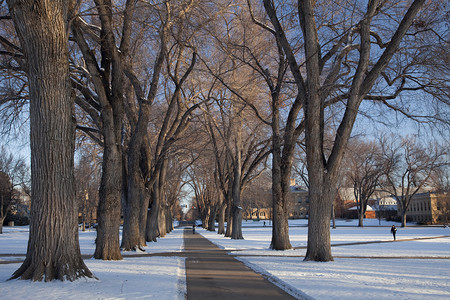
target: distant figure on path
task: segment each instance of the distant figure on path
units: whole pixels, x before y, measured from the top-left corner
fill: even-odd
[[[393,235],[394,240],[396,240],[396,233],[397,229],[394,224],[393,226],[392,224],[391,231],[391,232]]]
[[[195,222],[193,225],[193,234],[195,234]]]

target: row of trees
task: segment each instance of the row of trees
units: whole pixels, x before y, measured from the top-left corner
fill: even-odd
[[[440,2],[427,3],[423,0],[400,2],[370,0],[362,7],[358,1],[264,1],[260,3],[251,0],[215,1],[211,0],[169,1],[20,1],[10,0],[2,3],[2,34],[3,74],[8,80],[2,88],[6,104],[29,100],[31,137],[32,187],[33,195],[29,245],[26,260],[12,277],[33,280],[73,279],[92,275],[82,261],[76,236],[77,206],[75,202],[74,167],[75,128],[79,139],[94,142],[101,159],[97,238],[94,257],[100,259],[121,259],[120,248],[134,251],[170,231],[171,209],[176,203],[184,181],[190,183],[205,223],[212,227],[215,214],[219,211],[219,233],[224,232],[224,215],[228,218],[226,235],[241,240],[242,202],[241,193],[250,182],[262,174],[266,164],[270,163],[272,177],[273,227],[271,249],[289,250],[288,217],[289,182],[297,144],[304,141],[311,206],[309,220],[307,260],[332,261],[329,230],[331,209],[346,147],[359,111],[364,111],[366,101],[378,107],[387,107],[418,121],[441,122],[448,126],[448,116],[438,110],[416,113],[405,105],[412,90],[438,105],[449,98],[444,64],[446,32],[441,26],[444,21]],[[119,245],[119,231],[121,210],[124,218],[122,241]],[[63,240],[66,247],[58,247],[58,242]],[[434,55],[433,50],[440,50],[441,56]]]
[[[445,174],[448,170],[449,165],[447,148],[439,144],[425,141],[421,142],[411,136],[406,136],[402,138],[384,136],[377,141],[365,142],[358,139],[350,143],[344,162],[345,166],[343,170],[344,174],[342,185],[353,187],[359,219],[359,226],[363,226],[363,220],[369,200],[376,190],[381,191],[393,196],[399,203],[402,227],[406,226],[407,211],[415,194],[431,187],[437,192],[442,192],[448,190],[448,182],[445,182]]]
[[[390,195],[398,200],[401,214],[402,226],[406,226],[407,211],[415,194],[431,189],[435,192],[445,192],[449,190],[449,173],[448,153],[445,146],[432,141],[419,140],[415,137],[390,135],[381,137],[377,140],[371,140],[367,138],[355,137],[349,141],[344,158],[338,188],[352,188],[357,207],[357,211],[359,219],[359,226],[363,226],[363,220],[370,200],[377,191],[385,195]],[[267,208],[271,206],[268,198],[271,194],[270,187],[271,176],[265,170],[243,193],[242,206],[247,213],[251,213],[252,209]],[[304,159],[295,160],[293,177],[299,177],[304,189],[308,189],[308,175],[305,170]],[[212,208],[217,203],[208,203],[207,201],[197,200],[197,204],[200,208],[201,215],[205,224],[205,220],[214,218],[216,210]],[[215,227],[205,227],[213,232]],[[287,210],[292,210],[293,201]],[[302,152],[298,151],[301,159]],[[218,224],[222,224],[221,217]],[[199,199],[196,195],[195,199]]]

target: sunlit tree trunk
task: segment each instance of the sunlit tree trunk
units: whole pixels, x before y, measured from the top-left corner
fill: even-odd
[[[74,105],[69,78],[68,34],[68,1],[11,1],[7,1],[26,59],[29,93],[30,93],[31,163],[32,197],[30,233],[26,257],[20,268],[12,274],[12,278],[29,279],[34,281],[73,280],[82,277],[94,277],[82,260],[78,238],[77,207],[75,199],[74,170],[74,150],[75,126],[72,116]]]

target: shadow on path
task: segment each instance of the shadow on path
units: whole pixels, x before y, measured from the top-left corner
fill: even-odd
[[[187,257],[186,264],[187,300],[205,299],[224,300],[230,299],[234,300],[249,299],[296,299],[270,282],[260,274],[256,273],[239,261],[228,255],[225,251],[220,249],[208,240],[199,234],[192,234],[192,230],[185,229],[184,233],[185,253]]]

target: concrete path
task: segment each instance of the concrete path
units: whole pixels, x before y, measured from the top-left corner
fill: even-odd
[[[256,273],[239,261],[228,255],[225,251],[220,249],[205,238],[198,234],[193,234],[191,229],[184,230],[185,253],[187,257],[186,262],[187,300],[205,300],[209,299],[220,300],[247,300],[256,299],[254,300],[296,299],[270,282],[261,275]]]

